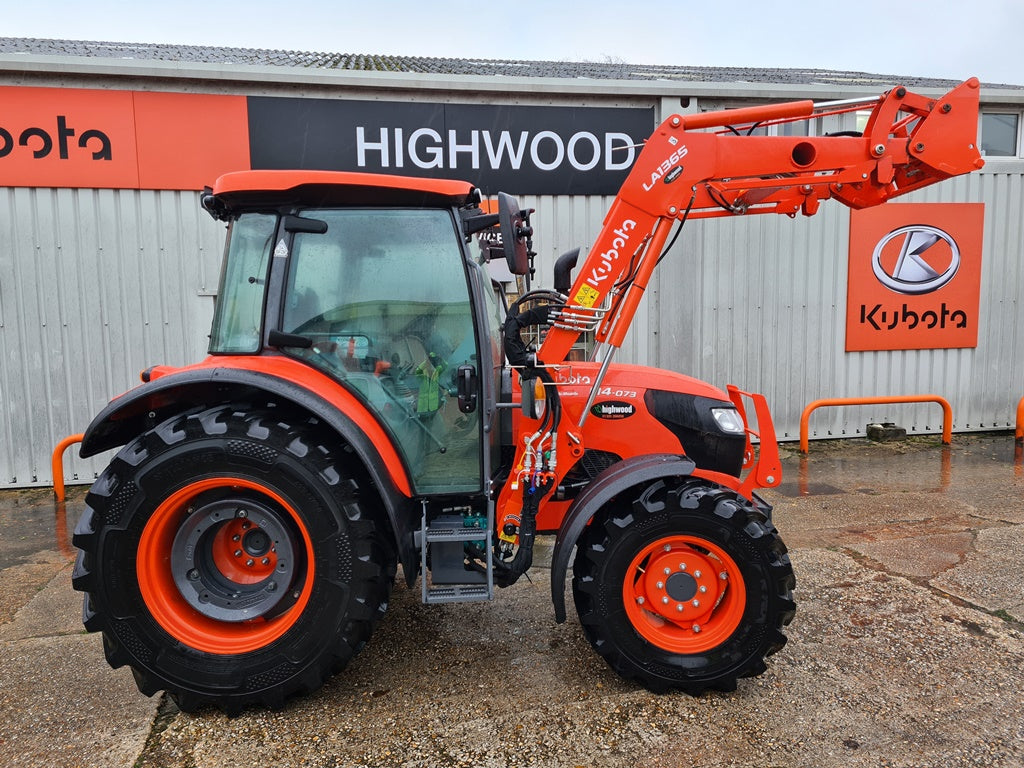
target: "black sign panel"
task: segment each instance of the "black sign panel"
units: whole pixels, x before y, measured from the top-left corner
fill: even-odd
[[[552,107],[362,101],[272,97],[248,97],[251,167],[255,169],[305,169],[359,171],[423,177],[454,178],[473,182],[489,195],[502,190],[514,194],[616,194],[643,142],[654,128],[654,108]]]

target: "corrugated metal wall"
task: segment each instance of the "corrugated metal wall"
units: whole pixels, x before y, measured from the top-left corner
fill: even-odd
[[[1024,292],[1024,163],[1001,161],[976,174],[940,185],[906,199],[918,202],[986,202],[979,346],[975,349],[853,353],[844,352],[849,212],[838,204],[826,204],[815,218],[764,216],[691,222],[655,277],[619,361],[658,366],[690,374],[720,386],[730,383],[768,395],[781,439],[797,439],[802,408],[821,397],[935,393],[951,401],[956,431],[1013,427],[1015,402],[1024,394],[1024,331],[1020,326],[1020,298]],[[138,371],[152,364],[183,364],[201,359],[205,353],[222,249],[223,228],[201,211],[193,192],[20,189],[0,189],[4,215],[0,230],[0,484],[3,488],[47,485],[52,481],[49,462],[53,445],[63,436],[81,431],[109,398],[135,385]],[[537,210],[534,219],[540,280],[549,286],[553,261],[564,250],[589,244],[600,227],[610,198],[538,197],[522,201]],[[811,418],[811,437],[859,435],[869,421],[893,421],[918,434],[939,432],[942,412],[934,404],[823,409]],[[72,448],[66,455],[67,482],[90,481],[106,464],[106,456],[83,462]]]
[[[138,371],[156,363],[183,364],[205,355],[225,229],[200,210],[197,193],[97,190],[0,188],[0,396],[0,487],[22,487],[51,484],[50,456],[56,441],[83,430],[93,415],[113,397],[138,383]],[[105,464],[105,457],[83,462],[72,448],[66,452],[65,478],[90,481]]]

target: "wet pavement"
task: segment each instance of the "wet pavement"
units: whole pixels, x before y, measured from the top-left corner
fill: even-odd
[[[418,590],[399,581],[386,618],[363,653],[321,690],[278,711],[252,710],[232,719],[212,710],[186,716],[160,695],[149,700],[136,691],[130,671],[107,668],[98,636],[83,634],[80,596],[69,587],[73,557],[68,535],[82,510],[83,488],[70,488],[66,509],[56,509],[49,491],[0,492],[0,763],[21,766],[363,766],[371,768],[446,766],[564,766],[656,768],[691,766],[827,767],[836,766],[1024,766],[1024,461],[1011,435],[955,436],[951,449],[928,437],[901,443],[811,443],[809,458],[786,457],[784,485],[763,494],[776,506],[775,521],[791,552],[797,579],[798,610],[785,648],[769,660],[768,672],[728,694],[656,696],[621,680],[588,648],[574,615],[562,626],[553,623],[544,545],[528,580],[500,592],[492,604],[421,606]]]

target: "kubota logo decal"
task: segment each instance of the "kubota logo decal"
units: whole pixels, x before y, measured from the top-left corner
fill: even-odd
[[[951,236],[937,227],[922,225],[912,225],[898,228],[881,239],[875,247],[872,257],[872,268],[877,279],[890,290],[907,295],[918,295],[935,291],[951,281],[960,267],[961,259],[959,247]]]
[[[613,232],[614,237],[610,248],[600,253],[600,262],[592,271],[586,282],[596,288],[600,288],[600,284],[609,278],[613,273],[613,268],[621,257],[620,251],[630,242],[630,233],[638,226],[633,219],[625,219]]]
[[[607,401],[598,403],[591,407],[591,413],[596,417],[609,420],[618,420],[628,418],[636,413],[636,408],[633,404],[621,401]]]

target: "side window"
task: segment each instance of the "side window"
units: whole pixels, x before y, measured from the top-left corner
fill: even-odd
[[[246,214],[231,223],[216,304],[209,351],[214,354],[251,354],[260,350],[262,319],[267,273],[270,259],[271,245],[276,226],[276,216],[263,214]]]
[[[460,365],[479,366],[466,268],[451,213],[446,210],[416,209],[347,209],[339,210],[308,210],[302,215],[328,222],[326,234],[298,233],[294,236],[280,329],[311,339],[311,348],[288,350],[345,383],[378,413],[391,430],[413,476],[418,493],[475,491],[481,488],[481,470],[479,413],[461,414],[456,401],[456,374]]]

